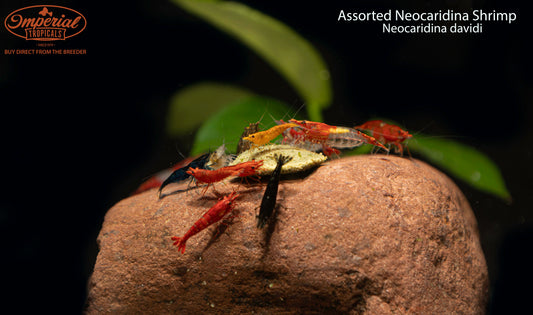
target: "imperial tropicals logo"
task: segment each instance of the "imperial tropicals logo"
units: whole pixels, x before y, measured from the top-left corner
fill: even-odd
[[[87,23],[85,17],[80,13],[72,9],[65,7],[53,5],[36,5],[22,8],[11,12],[6,18],[4,22],[6,29],[13,34],[26,40],[45,41],[49,41],[64,40],[79,34],[85,29]]]

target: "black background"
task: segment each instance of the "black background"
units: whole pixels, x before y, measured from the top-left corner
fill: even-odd
[[[297,110],[303,102],[283,78],[252,52],[225,34],[181,10],[169,1],[145,1],[101,3],[77,1],[58,1],[49,4],[63,5],[80,11],[88,20],[87,28],[81,35],[57,44],[57,48],[87,48],[87,56],[4,56],[4,49],[36,48],[35,44],[13,36],[2,27],[0,34],[0,79],[3,188],[0,203],[0,227],[3,244],[2,265],[5,307],[11,304],[21,312],[48,309],[61,313],[80,313],[85,302],[87,281],[97,255],[96,238],[106,211],[133,190],[148,176],[178,161],[190,148],[190,139],[171,140],[165,135],[164,126],[169,97],[180,88],[205,80],[232,83],[284,101]],[[456,181],[469,200],[478,220],[482,244],[489,268],[492,296],[487,310],[493,315],[526,309],[531,293],[532,271],[533,218],[530,209],[533,199],[531,161],[533,90],[530,41],[532,28],[530,12],[517,1],[333,1],[288,5],[282,1],[243,2],[286,23],[316,46],[330,67],[335,103],[324,113],[326,122],[338,125],[349,125],[379,116],[399,121],[411,131],[442,136],[466,143],[487,154],[500,167],[514,201],[510,205],[494,197],[475,190],[462,182]],[[391,8],[423,11],[484,9],[517,12],[518,20],[510,25],[504,22],[483,22],[483,34],[463,35],[383,34],[380,22],[350,23],[337,21],[339,10],[358,11],[385,10]],[[7,0],[0,5],[2,20],[13,10],[40,2]]]

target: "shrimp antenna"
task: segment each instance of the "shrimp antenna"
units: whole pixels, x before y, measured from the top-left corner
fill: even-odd
[[[289,115],[290,109],[281,117],[281,119],[280,120],[276,120],[271,114],[269,114],[273,121],[275,121],[278,125],[280,122],[280,121],[285,119],[285,117]],[[292,116],[291,118],[294,118],[298,113],[305,105],[303,103],[298,109]]]
[[[179,149],[178,143],[175,144],[175,149],[177,152],[182,158],[183,159],[187,158],[181,153],[181,151]]]
[[[258,122],[261,122],[264,116],[267,112],[266,108],[262,115],[259,119]]]
[[[447,134],[443,135],[426,135],[427,138],[458,138],[460,139],[467,138],[467,137],[459,135],[453,135],[455,134],[449,135],[451,134]],[[415,131],[417,132],[412,132],[413,137],[421,135],[422,132],[430,127],[436,123],[433,121],[428,122],[424,127],[419,130]]]
[[[431,121],[425,125],[422,129],[418,130],[415,132],[413,132],[413,136],[421,134],[421,133],[429,127],[434,124],[434,121]]]
[[[263,124],[261,122],[264,116],[267,112],[266,108],[265,110],[257,122],[258,123]]]
[[[305,104],[302,104],[298,109],[293,115],[292,118],[294,118],[302,109],[303,108],[305,107]]]
[[[272,115],[272,114],[269,113],[269,115],[273,121],[277,124],[279,124],[279,121],[275,119]],[[284,114],[283,118],[285,116]]]

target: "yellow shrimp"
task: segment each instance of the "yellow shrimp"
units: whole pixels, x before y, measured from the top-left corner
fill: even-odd
[[[242,139],[247,140],[253,142],[255,146],[261,146],[269,142],[275,138],[280,135],[287,129],[293,127],[299,127],[299,125],[292,123],[285,123],[273,127],[265,131],[261,131],[242,138]]]

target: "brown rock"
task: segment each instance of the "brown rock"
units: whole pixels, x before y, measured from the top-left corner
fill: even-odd
[[[265,185],[245,186],[237,184],[217,184],[217,191],[226,194],[237,188],[242,195],[236,207],[240,214],[218,238],[214,238],[215,225],[190,238],[184,254],[179,253],[169,238],[174,235],[182,236],[202,214],[217,201],[210,189],[203,198],[194,190],[172,194],[158,201],[155,189],[123,200],[108,211],[98,239],[100,250],[89,285],[87,313],[198,314],[209,313],[290,313],[439,314],[443,313],[480,314],[485,312],[488,287],[487,267],[479,241],[475,217],[465,197],[448,177],[423,162],[394,156],[374,155],[338,159],[323,165],[305,179],[282,181],[277,199],[281,205],[276,212],[276,220],[263,230],[256,229],[256,216]],[[186,186],[174,185],[168,189],[182,189]]]

